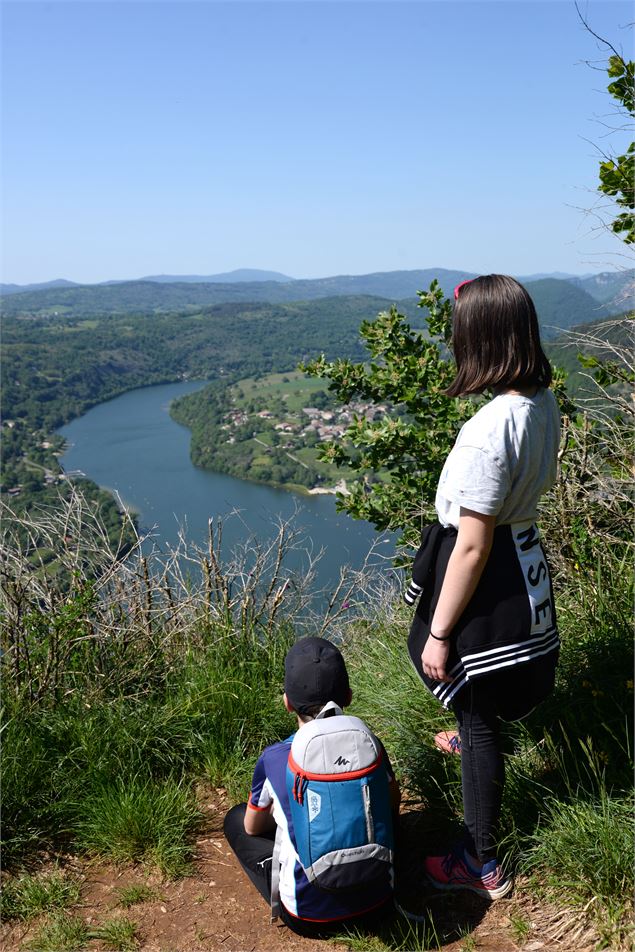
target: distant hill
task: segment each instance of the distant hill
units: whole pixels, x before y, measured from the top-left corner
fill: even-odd
[[[293,278],[278,272],[255,269],[242,269],[206,276],[194,275],[162,275],[148,276],[138,279],[144,281],[153,281],[161,283],[232,283],[255,282],[280,282],[284,283],[293,282]]]
[[[611,308],[625,311],[635,308],[635,268],[626,271],[608,272],[583,277],[571,278],[571,282],[585,291],[602,304],[609,304]]]
[[[588,382],[589,370],[583,368],[578,360],[578,352],[590,353],[601,359],[616,360],[616,355],[612,345],[619,349],[632,354],[635,341],[635,322],[626,312],[622,315],[618,315],[613,319],[602,318],[591,322],[573,326],[547,344],[547,353],[552,362],[564,368],[569,375],[567,386],[570,393],[578,395],[595,391],[595,387]],[[605,351],[598,344],[589,351],[588,343],[585,339],[590,337],[598,341],[606,341],[607,346]]]
[[[426,290],[435,278],[439,281],[446,295],[451,294],[456,284],[476,276],[474,273],[440,268],[428,268],[430,269],[368,273],[363,275],[342,275],[313,279],[296,280],[290,290],[300,299],[306,300],[335,295],[356,295],[363,294],[376,295],[393,300],[415,297],[418,290]]]
[[[287,303],[337,296],[370,295],[396,300],[415,297],[417,290],[427,288],[435,277],[439,279],[446,294],[450,294],[456,284],[474,275],[467,272],[438,269],[429,269],[422,271],[383,272],[356,276],[345,275],[316,279],[246,282],[166,282],[149,280],[53,288],[47,291],[15,293],[3,302],[4,313],[45,316],[57,313],[81,316],[96,314],[186,310],[223,303],[246,302]]]
[[[428,287],[434,277],[439,280],[445,293],[449,295],[457,283],[477,276],[474,272],[439,268],[416,270],[377,272],[359,275],[338,275],[312,279],[295,279],[279,272],[245,268],[211,275],[154,275],[132,280],[110,280],[93,284],[83,284],[62,279],[34,284],[0,284],[0,295],[24,294],[29,292],[64,289],[126,287],[121,298],[124,309],[128,307],[126,300],[131,294],[137,307],[139,297],[133,286],[148,283],[170,285],[219,285],[210,292],[195,291],[196,301],[183,301],[186,306],[201,303],[201,295],[206,295],[205,303],[224,303],[236,300],[245,301],[287,302],[298,300],[310,300],[328,296],[370,294],[398,300],[415,296],[417,291]],[[599,303],[609,305],[611,312],[635,307],[635,269],[597,274],[575,275],[564,272],[540,273],[517,276],[525,285],[544,280],[566,281],[586,292]],[[50,302],[43,298],[40,302],[40,308],[48,308],[51,303],[66,306],[70,300],[55,299]],[[168,294],[168,306],[172,308],[178,294]],[[148,305],[152,309],[158,305],[152,297]],[[99,294],[95,299],[97,308],[102,309]],[[119,297],[115,295],[115,304],[119,310]],[[32,303],[24,299],[24,307]],[[180,298],[187,296],[183,289]],[[83,295],[78,300],[88,300]]]
[[[588,277],[590,275],[576,275],[566,272],[557,272],[543,272],[526,275],[515,275],[518,281],[522,283],[548,278],[553,278],[559,280],[569,280]]]
[[[569,282],[550,278],[525,283],[525,285],[533,300],[540,320],[542,335],[547,340],[553,339],[560,331],[576,325],[600,320],[608,314],[595,299],[585,291]]]
[[[419,271],[378,272],[365,275],[342,275],[324,278],[283,281],[189,282],[167,282],[151,280],[76,286],[57,283],[48,289],[9,294],[2,302],[5,315],[32,317],[68,316],[78,318],[131,314],[194,313],[202,308],[220,304],[253,303],[284,304],[333,297],[368,295],[394,301],[414,300],[417,290],[427,288],[436,277],[446,294],[451,295],[455,284],[474,276],[468,272],[439,269],[427,269]],[[615,305],[601,302],[578,283],[549,277],[525,282],[536,303],[545,338],[553,338],[558,330],[608,317],[625,309],[622,301]],[[596,291],[611,284],[611,292],[626,281],[619,273],[612,282],[604,279],[590,284]]]
[[[79,287],[80,285],[74,282],[63,279],[57,279],[47,282],[22,285],[8,283],[4,284],[0,283],[0,295],[7,295],[29,291],[48,290],[48,289],[61,288]]]

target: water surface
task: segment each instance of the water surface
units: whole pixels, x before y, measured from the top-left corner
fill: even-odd
[[[125,504],[137,512],[142,530],[152,529],[155,540],[160,546],[177,545],[179,528],[185,528],[189,540],[204,545],[208,532],[208,520],[240,513],[225,520],[224,547],[226,552],[244,542],[251,534],[263,541],[275,535],[275,522],[292,518],[307,546],[315,553],[324,548],[324,555],[317,568],[315,587],[333,589],[343,566],[360,569],[377,534],[372,526],[336,512],[334,497],[326,495],[304,496],[197,468],[192,463],[189,455],[190,431],[173,420],[169,414],[169,405],[175,398],[204,387],[201,381],[162,385],[137,389],[95,407],[60,430],[69,445],[60,462],[67,472],[79,470],[100,485],[117,493]],[[308,563],[305,555],[298,554],[290,561],[295,571],[304,572]],[[379,551],[387,556],[393,552],[392,544],[386,537]]]

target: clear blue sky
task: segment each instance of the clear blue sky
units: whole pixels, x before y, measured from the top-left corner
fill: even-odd
[[[240,267],[275,269],[295,277],[432,267],[462,268],[479,272],[598,271],[612,267],[619,244],[579,210],[594,205],[598,160],[595,144],[615,150],[626,144],[625,134],[607,140],[601,123],[612,111],[605,74],[583,64],[606,59],[567,0],[439,2],[241,2],[21,2],[3,2],[3,130],[4,281],[23,283],[60,277],[88,282],[161,273],[211,274]],[[592,27],[629,55],[630,2],[580,0]]]

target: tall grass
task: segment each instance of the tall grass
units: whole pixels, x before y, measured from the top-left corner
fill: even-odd
[[[615,546],[597,559],[591,581],[584,572],[561,573],[557,594],[562,649],[554,694],[523,723],[506,725],[506,777],[502,822],[505,838],[502,848],[521,868],[532,870],[534,882],[542,881],[550,898],[587,912],[608,943],[619,942],[627,929],[633,883],[631,805],[633,784],[632,711],[633,707],[632,630],[628,607],[632,604],[633,582],[627,545]],[[458,832],[461,816],[460,758],[442,754],[433,746],[434,733],[454,725],[452,718],[423,687],[407,658],[406,642],[411,616],[391,594],[375,604],[375,615],[349,632],[346,651],[354,692],[352,711],[366,719],[382,738],[406,787],[408,799],[420,803],[424,849],[433,851]]]
[[[166,676],[164,684],[143,695],[85,702],[80,694],[69,696],[63,706],[6,705],[3,751],[3,830],[5,861],[18,856],[31,846],[63,840],[111,854],[152,857],[162,869],[174,871],[183,863],[179,844],[196,823],[185,784],[188,777],[203,776],[237,793],[246,790],[257,754],[274,737],[290,733],[291,721],[281,702],[282,662],[292,636],[287,629],[275,629],[265,642],[257,638],[222,639],[185,656],[182,666]],[[174,861],[164,840],[157,841],[159,825],[174,842]]]
[[[527,869],[535,870],[548,895],[561,901],[566,898],[571,905],[598,907],[602,934],[606,938],[625,932],[632,910],[632,898],[635,885],[632,858],[633,828],[633,800],[608,795],[604,789],[598,797],[587,800],[578,798],[565,802],[555,799],[547,801],[541,823],[534,833],[525,864]]]
[[[74,806],[73,840],[80,849],[118,861],[148,861],[170,877],[187,872],[190,855],[188,836],[196,827],[199,815],[191,790],[188,786],[168,778],[159,781],[133,776],[103,783],[103,787],[90,790]]]
[[[193,778],[202,776],[244,794],[256,756],[271,739],[289,732],[293,722],[281,702],[284,656],[294,638],[293,616],[305,603],[297,591],[285,602],[284,566],[286,529],[282,528],[278,546],[251,558],[249,573],[234,565],[221,574],[217,534],[211,535],[208,553],[179,551],[168,565],[138,555],[121,564],[104,546],[104,539],[97,531],[86,552],[66,552],[72,568],[70,587],[60,591],[31,567],[17,540],[5,537],[2,562],[4,710],[3,716],[3,843],[5,863],[15,863],[33,846],[65,844],[121,858],[144,857],[171,874],[183,869],[196,817],[189,789]],[[70,538],[68,526],[80,517],[71,507],[86,505],[77,497],[64,512],[43,515],[46,533],[52,536],[56,518],[59,538]],[[196,555],[202,561],[197,585],[188,574]],[[40,539],[42,528],[33,524],[31,534]]]

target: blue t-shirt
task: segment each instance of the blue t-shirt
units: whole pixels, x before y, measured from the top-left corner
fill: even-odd
[[[306,877],[297,856],[292,820],[286,785],[286,774],[288,758],[294,734],[283,741],[273,744],[265,749],[258,760],[254,772],[248,808],[256,810],[268,810],[273,803],[273,817],[283,833],[280,854],[280,901],[290,914],[301,919],[320,922],[341,920],[361,915],[381,905],[392,896],[391,884],[387,882],[360,890],[344,893],[327,892],[311,884]],[[384,750],[389,777],[393,779],[393,773]]]

